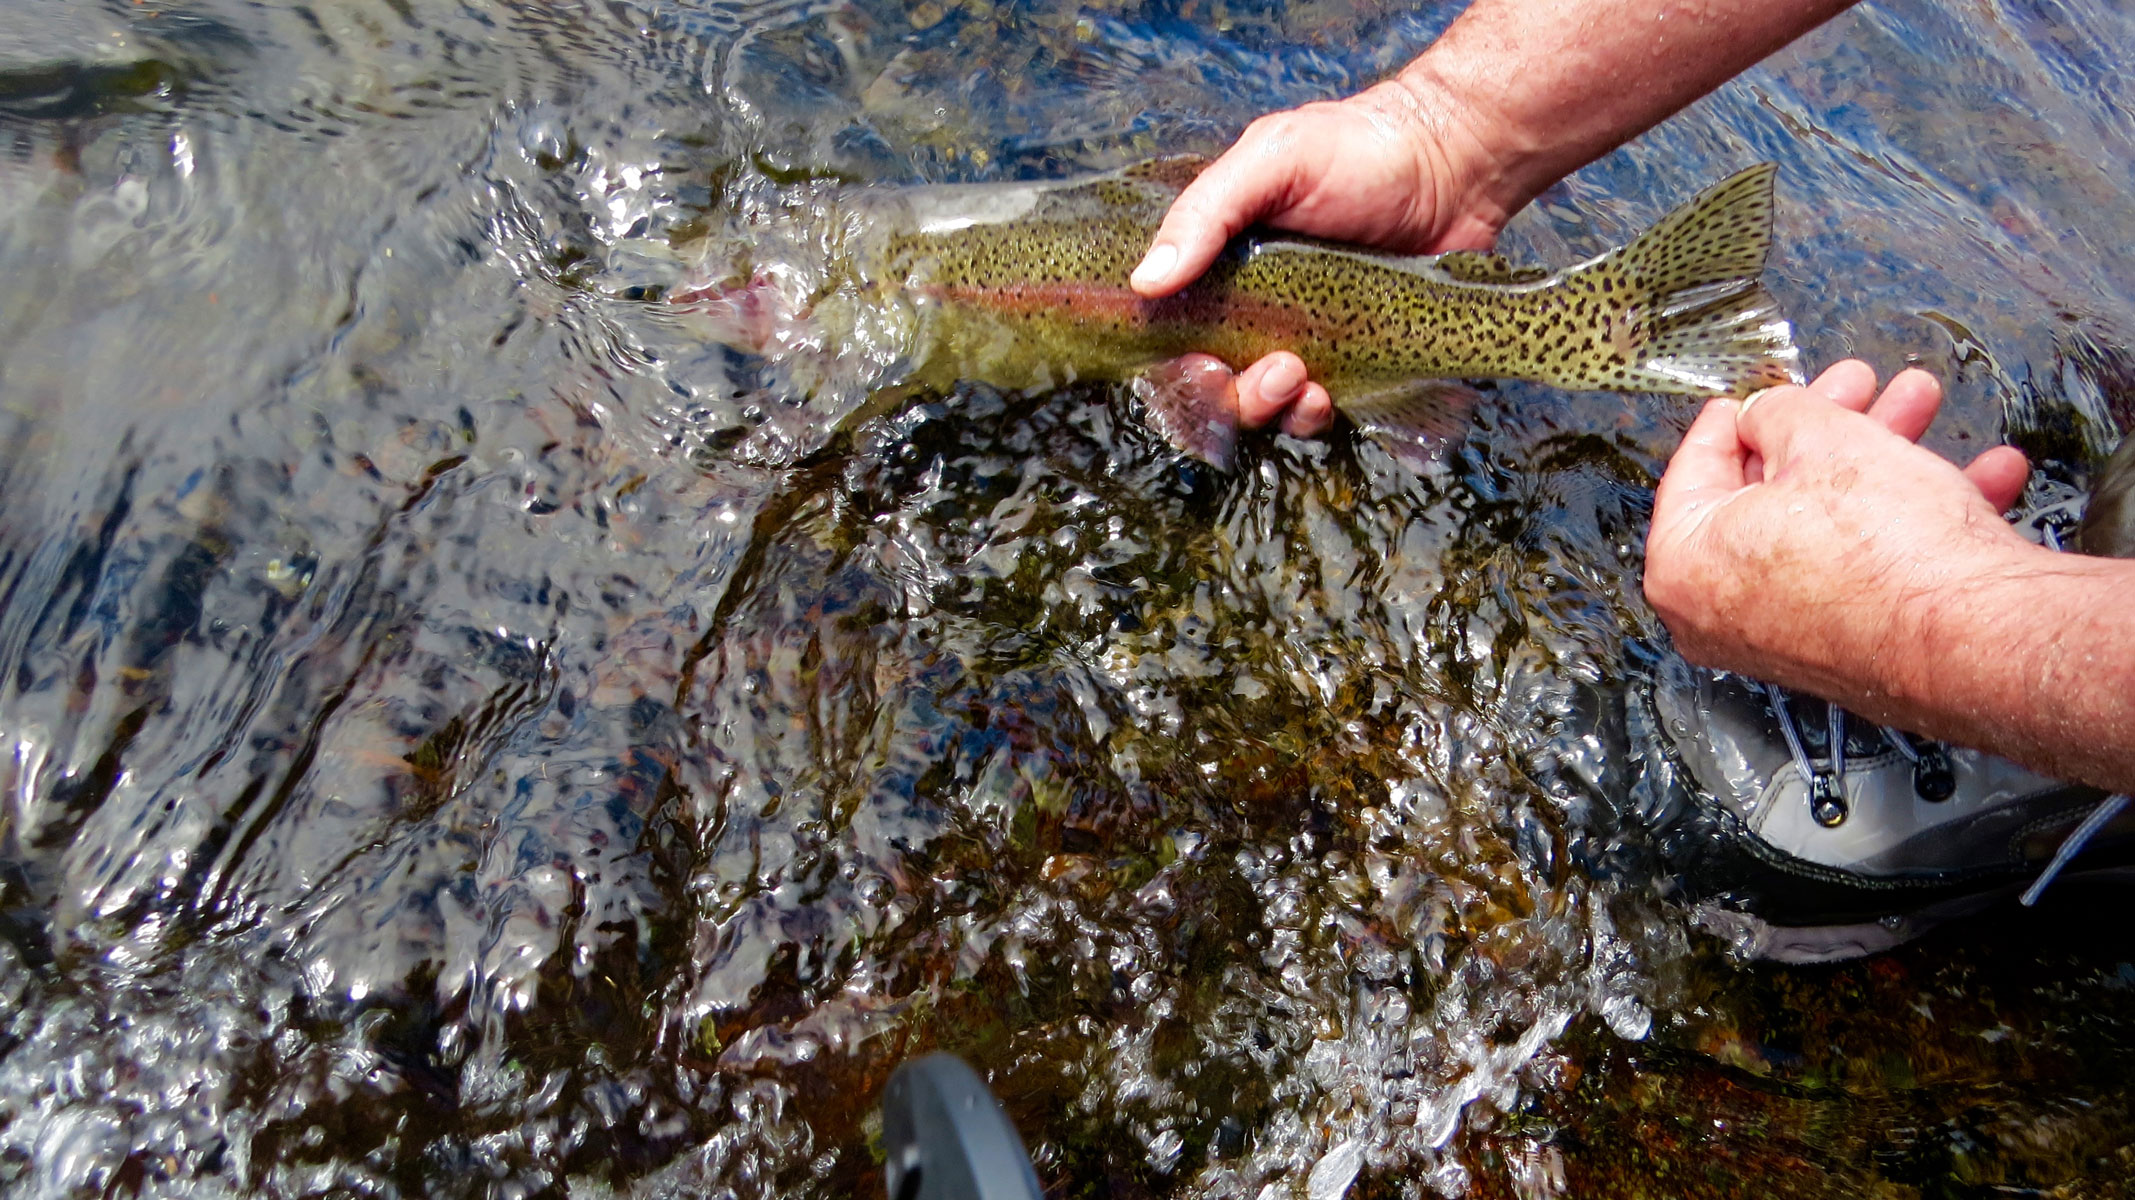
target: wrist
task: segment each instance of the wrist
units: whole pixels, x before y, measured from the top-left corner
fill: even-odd
[[[2114,790],[2135,790],[2135,691],[2127,687],[2127,663],[2135,660],[2135,623],[2128,618],[2124,598],[2135,585],[2135,562],[2055,552],[2023,544],[1969,574],[1965,584],[1926,608],[1914,670],[1905,681],[1907,729],[2009,757],[2037,771]]]
[[[2025,624],[2041,620],[2037,608],[2040,579],[2060,567],[2081,566],[2081,560],[2036,546],[2005,530],[2006,536],[1985,538],[1960,555],[1949,555],[1939,560],[1937,577],[1896,600],[1898,618],[1889,623],[1878,657],[1888,666],[1881,680],[1894,707],[1903,713],[1922,714],[1918,724],[1940,726],[1952,716],[1954,698],[1998,694],[2016,703],[2031,695],[2048,665],[2037,660],[2039,647],[2023,636]],[[1977,743],[1977,731],[1960,728],[1926,728],[1922,731]]]
[[[1446,70],[1429,49],[1383,86],[1395,90],[1414,127],[1412,142],[1418,149],[1420,170],[1435,183],[1447,246],[1482,246],[1492,243],[1509,218],[1555,180],[1543,161],[1542,142]]]

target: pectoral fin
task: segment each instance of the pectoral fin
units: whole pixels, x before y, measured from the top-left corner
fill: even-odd
[[[1143,403],[1150,425],[1178,450],[1222,470],[1231,470],[1235,457],[1238,427],[1238,405],[1234,372],[1227,364],[1207,354],[1188,354],[1144,370],[1131,381],[1131,389]]]
[[[1335,406],[1363,429],[1396,442],[1429,448],[1462,438],[1469,425],[1472,412],[1480,396],[1474,389],[1453,380],[1419,380],[1371,392],[1345,392],[1334,396]]]
[[[782,325],[791,325],[794,316],[788,311],[773,279],[760,273],[746,280],[728,279],[674,292],[666,298],[669,304],[691,314],[700,332],[715,342],[751,354],[764,354],[773,344]]]

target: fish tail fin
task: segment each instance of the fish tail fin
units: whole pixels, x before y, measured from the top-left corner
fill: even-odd
[[[1633,242],[1580,270],[1584,285],[1621,298],[1628,292],[1629,319],[1611,323],[1621,364],[1610,375],[1608,387],[1692,395],[1742,395],[1761,388],[1802,381],[1799,350],[1793,343],[1791,326],[1759,281],[1771,247],[1776,165],[1763,162],[1716,183],[1667,215]]]

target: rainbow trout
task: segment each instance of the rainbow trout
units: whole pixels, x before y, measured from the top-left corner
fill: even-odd
[[[1406,258],[1257,231],[1236,240],[1200,281],[1164,300],[1140,298],[1127,281],[1168,206],[1206,160],[1168,157],[1097,177],[1049,183],[850,189],[826,203],[818,230],[765,257],[763,227],[734,239],[723,279],[670,297],[709,321],[717,340],[778,359],[836,358],[854,367],[875,399],[860,414],[883,411],[912,390],[946,390],[961,379],[1029,391],[1081,380],[1131,381],[1158,429],[1183,451],[1227,468],[1236,442],[1236,400],[1229,376],[1207,356],[1240,367],[1275,349],[1295,350],[1341,411],[1367,429],[1427,442],[1459,435],[1474,397],[1458,380],[1512,377],[1561,387],[1706,396],[1736,394],[1801,379],[1790,327],[1759,282],[1770,244],[1775,166],[1762,163],[1707,188],[1629,244],[1559,272],[1517,267],[1498,255],[1472,251]],[[821,261],[795,266],[797,245]]]

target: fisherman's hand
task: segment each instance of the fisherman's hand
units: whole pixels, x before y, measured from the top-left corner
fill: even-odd
[[[1647,546],[1645,593],[1687,658],[1846,702],[1863,713],[1891,712],[1893,695],[1916,692],[1935,665],[1919,661],[1932,606],[1961,601],[1983,581],[2004,579],[2039,553],[2001,518],[2023,487],[2029,469],[2021,452],[2006,446],[1989,449],[1962,470],[1915,443],[1935,416],[1942,398],[1939,383],[1918,369],[1901,372],[1878,394],[1872,368],[1850,360],[1828,370],[1808,386],[1772,389],[1748,407],[1733,399],[1713,400],[1694,422],[1660,482]]]
[[[1174,293],[1208,270],[1230,239],[1255,224],[1412,253],[1488,248],[1518,203],[1502,205],[1489,194],[1501,177],[1461,105],[1414,71],[1346,99],[1315,103],[1261,117],[1176,199],[1132,280],[1135,291],[1152,298]],[[1295,354],[1279,351],[1247,367],[1237,378],[1240,423],[1254,428],[1282,415],[1284,429],[1295,436],[1313,436],[1331,425],[1332,410],[1325,388],[1308,380],[1305,365]]]

